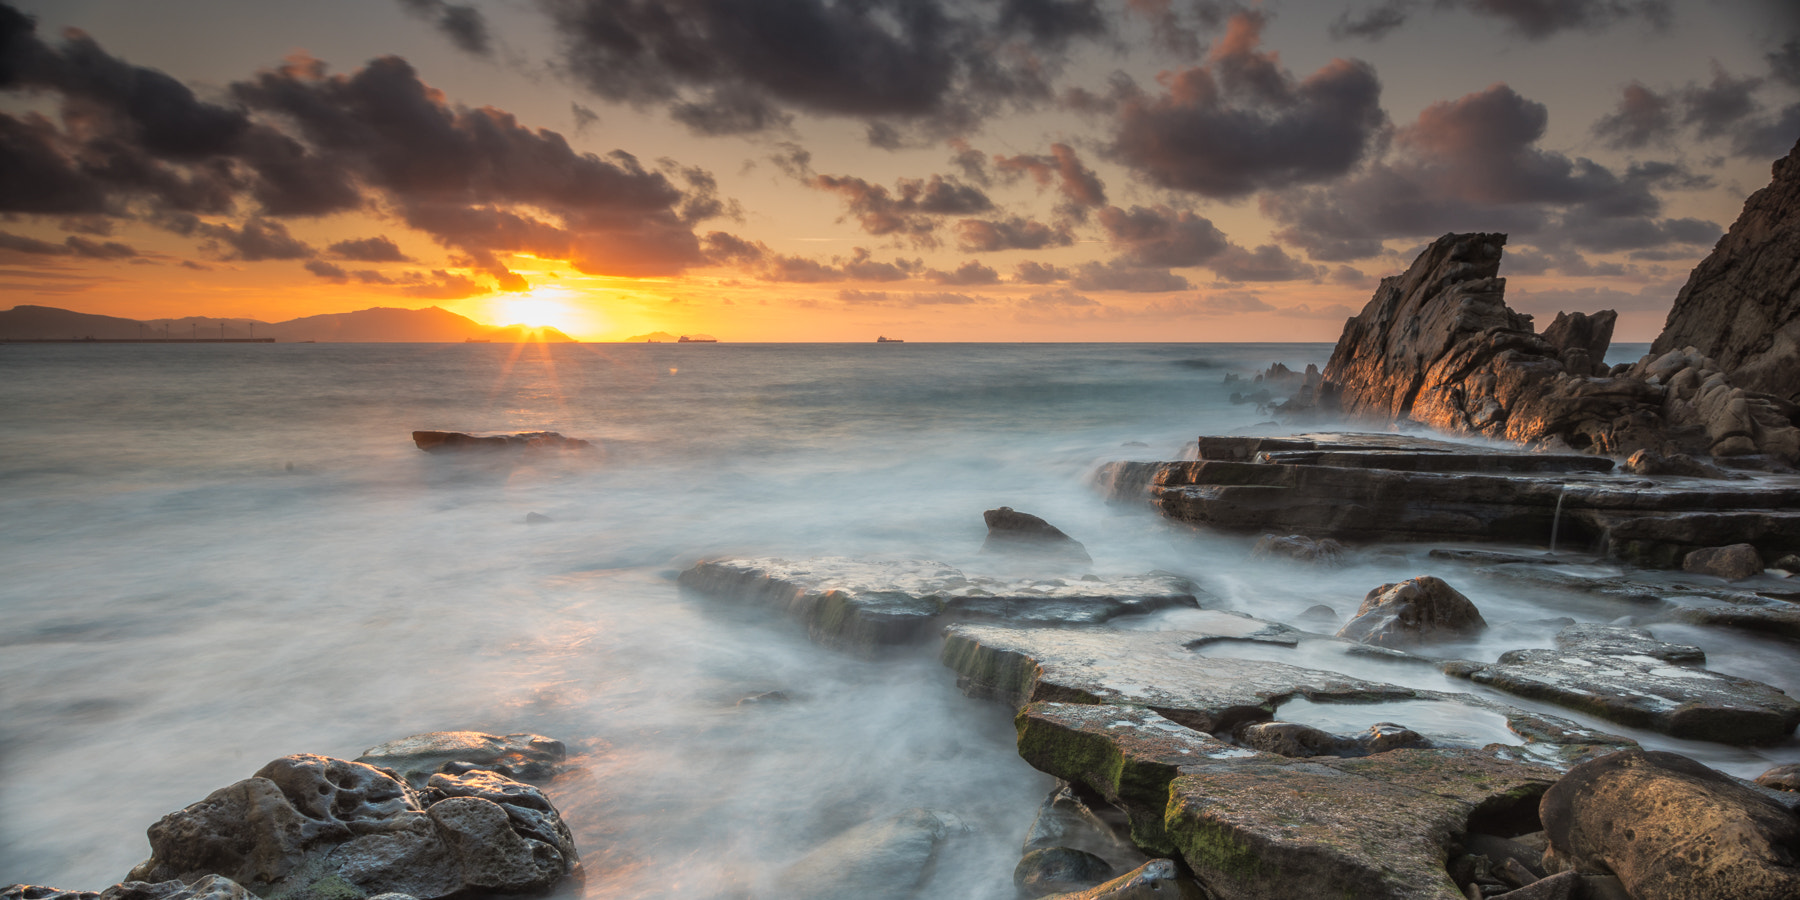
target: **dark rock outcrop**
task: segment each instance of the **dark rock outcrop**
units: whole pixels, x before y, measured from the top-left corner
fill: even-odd
[[[1626,751],[1588,761],[1572,769],[1541,798],[1540,813],[1552,854],[1563,867],[1615,874],[1635,900],[1771,900],[1800,896],[1800,871],[1793,852],[1800,843],[1800,818],[1751,789],[1685,757],[1666,752]]]
[[[562,742],[539,735],[519,733],[502,736],[470,731],[424,733],[384,743],[368,749],[355,761],[396,772],[416,789],[423,789],[432,776],[440,773],[459,774],[477,770],[488,771],[522,781],[541,781],[551,778],[568,755]]]
[[[1774,163],[1771,184],[1748,197],[1740,216],[1706,259],[1696,267],[1675,299],[1662,332],[1651,349],[1656,354],[1691,346],[1717,361],[1737,385],[1800,403],[1800,266],[1800,147],[1799,143],[1787,157]]]
[[[1698,648],[1655,641],[1647,631],[1623,626],[1580,624],[1564,628],[1556,637],[1557,648],[1510,651],[1491,664],[1457,661],[1444,664],[1444,672],[1523,697],[1556,703],[1626,725],[1648,729],[1678,737],[1738,744],[1775,741],[1793,732],[1800,723],[1800,702],[1768,685],[1703,669],[1704,655]]]
[[[1488,627],[1474,603],[1441,579],[1434,576],[1421,576],[1398,583],[1382,585],[1368,592],[1353,619],[1338,632],[1338,637],[1378,646],[1399,649],[1435,642],[1475,636]]]
[[[482,450],[556,449],[563,450],[589,449],[593,445],[589,441],[565,437],[555,432],[528,432],[503,435],[480,436],[456,432],[426,431],[412,431],[412,438],[419,449],[431,452]]]
[[[1042,518],[1004,506],[983,512],[984,522],[989,530],[980,552],[986,553],[1045,558],[1085,564],[1092,561],[1084,546]]]
[[[557,812],[536,788],[487,772],[433,776],[426,791],[420,793],[390,773],[362,763],[299,754],[273,761],[250,778],[215,792],[206,799],[162,818],[148,829],[153,856],[131,872],[129,881],[194,881],[210,874],[226,877],[259,895],[295,900],[351,900],[395,892],[426,900],[470,893],[542,893],[581,870],[573,843]]]
[[[257,896],[230,879],[217,875],[208,875],[188,883],[173,879],[155,883],[127,880],[99,892],[66,890],[40,886],[16,884],[0,890],[0,900],[261,900]]]
[[[1800,792],[1800,763],[1776,765],[1764,772],[1755,779],[1756,783],[1772,789],[1791,792]]]

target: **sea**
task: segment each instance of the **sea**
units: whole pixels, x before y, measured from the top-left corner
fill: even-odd
[[[1096,467],[1117,459],[1181,459],[1200,433],[1284,432],[1244,383],[1271,364],[1324,364],[1328,344],[716,344],[0,344],[0,880],[99,891],[148,855],[147,826],[289,753],[352,757],[381,742],[439,729],[544,734],[568,745],[571,768],[546,787],[577,837],[590,898],[757,897],[777,873],[846,828],[918,807],[947,811],[964,826],[927,896],[1009,899],[1021,842],[1053,780],[1017,758],[1009,708],[964,696],[929,647],[874,660],[810,644],[801,626],[772,611],[681,592],[675,575],[699,559],[738,556],[928,559],[983,572],[984,510],[1004,505],[1043,517],[1086,545],[1100,574],[1172,571],[1194,578],[1221,607],[1285,620],[1320,602],[1348,615],[1373,586],[1444,569],[1419,546],[1356,554],[1348,568],[1324,570],[1248,557],[1254,536],[1201,532],[1160,519],[1144,504],[1109,505],[1092,484]],[[1550,642],[1556,616],[1613,622],[1640,610],[1465,576],[1456,583],[1497,627],[1456,652],[1474,659]],[[1800,691],[1789,648],[1729,633],[1655,625],[1658,637],[1703,645],[1713,668]],[[593,442],[587,452],[430,454],[413,446],[412,430],[557,433]],[[1800,758],[1800,745],[1740,749],[1664,738],[1555,712],[1744,775]],[[1423,706],[1403,723],[1448,743],[1518,742],[1493,719]],[[1448,691],[1485,690],[1436,672],[1348,672]],[[1307,723],[1360,731],[1359,711],[1310,709]],[[1178,628],[1179,619],[1149,617],[1120,627]],[[739,703],[775,690],[786,702]]]

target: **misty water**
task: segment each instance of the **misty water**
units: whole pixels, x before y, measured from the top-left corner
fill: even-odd
[[[1335,571],[1247,558],[1251,537],[1199,533],[1161,520],[1145,506],[1109,507],[1089,484],[1095,466],[1114,459],[1178,459],[1192,438],[1266,423],[1255,404],[1232,404],[1224,375],[1325,360],[1329,345],[275,345],[0,345],[0,880],[100,890],[148,855],[147,825],[288,753],[352,757],[383,741],[432,730],[534,731],[566,742],[576,766],[546,788],[575,832],[592,898],[756,896],[776,872],[845,828],[918,806],[948,811],[969,828],[947,850],[929,897],[1009,898],[1021,840],[1052,781],[1017,758],[1008,708],[962,696],[930,647],[873,662],[816,646],[778,614],[678,592],[674,574],[704,556],[929,558],[981,572],[982,510],[1005,504],[1044,517],[1084,543],[1104,575],[1168,570],[1192,577],[1224,607],[1289,622],[1317,602],[1347,616],[1372,586],[1420,574],[1440,574],[1472,597],[1495,628],[1480,640],[1444,652],[1480,659],[1551,641],[1554,615],[1606,622],[1644,612],[1623,603],[1491,580],[1413,547],[1361,555]],[[1800,671],[1785,646],[1712,630],[1656,626],[1658,637],[1703,645],[1714,668],[1800,692]],[[410,430],[554,431],[595,442],[591,453],[428,455],[411,445]],[[1324,641],[1287,649],[1219,647],[1437,690],[1480,690],[1429,669],[1348,658]],[[1547,709],[1744,775],[1800,757],[1796,743],[1746,750],[1659,738]],[[1477,745],[1506,738],[1503,723],[1426,704],[1408,709],[1421,731]],[[1286,717],[1348,732],[1396,715],[1300,707]],[[1119,623],[1121,628],[1180,628],[1180,612]],[[744,697],[778,689],[789,701],[738,705]]]

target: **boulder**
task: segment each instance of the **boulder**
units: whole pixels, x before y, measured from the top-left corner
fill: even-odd
[[[1729,897],[1735,900],[1770,900],[1800,896],[1800,872],[1792,849],[1800,845],[1800,818],[1732,779],[1678,754],[1638,750],[1608,755],[1574,767],[1544,795],[1539,809],[1552,854],[1563,867],[1616,875],[1635,900],[1698,900]]]
[[[886,819],[869,822],[850,828],[784,869],[774,879],[774,895],[789,900],[839,900],[853,896],[870,900],[910,900],[929,877],[930,864],[945,841],[965,831],[966,827],[951,813],[924,809],[912,809]]]
[[[1062,782],[1045,798],[1028,831],[1022,849],[1027,854],[1035,850],[1059,847],[1078,849],[1102,858],[1122,869],[1134,868],[1146,860],[1135,846],[1120,837],[1114,826],[1088,803],[1069,783]],[[1116,808],[1106,807],[1108,814],[1117,813]]]
[[[1739,386],[1800,402],[1800,312],[1800,271],[1792,263],[1800,254],[1800,147],[1798,143],[1792,152],[1773,166],[1771,183],[1748,198],[1737,221],[1693,272],[1678,294],[1651,352],[1656,355],[1691,346],[1715,360]]]
[[[100,892],[63,890],[38,886],[13,885],[0,890],[0,900],[260,900],[257,896],[230,879],[217,875],[208,875],[188,883],[174,879],[156,883],[129,880],[112,886]]]
[[[982,513],[989,530],[980,552],[1048,558],[1084,564],[1093,562],[1084,546],[1042,518],[1004,506]]]
[[[1406,648],[1434,642],[1472,637],[1488,628],[1479,611],[1468,598],[1435,576],[1421,576],[1401,582],[1382,585],[1370,591],[1365,597],[1355,616],[1337,634],[1341,638],[1389,648]]]
[[[1800,554],[1790,554],[1792,553],[1781,556],[1771,565],[1775,568],[1793,574],[1800,574]]]
[[[555,810],[536,788],[486,772],[434,776],[422,794],[392,773],[362,763],[300,754],[273,761],[253,777],[216,791],[203,801],[166,816],[148,829],[153,855],[129,874],[132,882],[196,881],[209,874],[229,878],[255,894],[285,900],[355,900],[385,893],[401,893],[422,900],[485,892],[542,893],[581,871],[573,842]]]
[[[1085,890],[1107,881],[1114,876],[1114,869],[1107,861],[1091,853],[1067,847],[1052,847],[1029,851],[1023,856],[1014,871],[1013,881],[1021,896],[1035,898],[1054,894]]]
[[[0,889],[0,900],[93,900],[99,896],[99,892],[91,891],[70,890],[48,886],[14,883]]]
[[[1647,449],[1640,449],[1630,456],[1624,466],[1624,470],[1632,474],[1650,476],[1678,476],[1714,479],[1741,478],[1746,476],[1735,475],[1687,454],[1677,453],[1666,455],[1657,454]]]
[[[1100,624],[1122,615],[1199,605],[1196,586],[1184,578],[1166,573],[1110,578],[1089,575],[1078,578],[1002,578],[968,574],[945,564],[921,560],[869,561],[841,558],[819,558],[798,561],[761,558],[702,561],[681,573],[677,582],[685,589],[704,594],[776,607],[803,621],[814,641],[859,650],[920,640],[953,620],[992,620],[1045,625]]]
[[[1712,575],[1731,581],[1739,581],[1761,574],[1764,568],[1762,559],[1753,545],[1745,543],[1726,546],[1704,548],[1687,553],[1682,562],[1682,570],[1694,573]]]
[[[1344,546],[1337,541],[1329,538],[1316,540],[1300,535],[1264,535],[1255,545],[1251,554],[1251,559],[1284,558],[1333,566],[1342,565],[1344,557]]]
[[[1800,792],[1800,764],[1791,763],[1774,766],[1764,772],[1755,779],[1756,783],[1775,790],[1794,792]]]
[[[1055,895],[1051,900],[1149,900],[1153,898],[1167,898],[1171,900],[1204,900],[1205,895],[1197,886],[1182,876],[1177,867],[1170,859],[1152,860],[1117,878],[1083,891]]]
[[[485,451],[504,450],[573,450],[590,449],[593,445],[588,441],[566,437],[554,432],[526,432],[501,435],[480,436],[456,432],[426,431],[413,431],[412,438],[419,449],[431,452]]]
[[[472,731],[422,733],[366,749],[356,761],[396,772],[414,788],[424,788],[433,775],[440,773],[459,774],[476,770],[490,771],[520,781],[543,781],[552,777],[566,758],[566,749],[561,742],[540,735],[519,733],[502,736]]]
[[[1800,703],[1773,686],[1706,670],[1700,648],[1657,642],[1647,631],[1623,626],[1580,624],[1566,627],[1556,637],[1556,648],[1509,651],[1492,664],[1463,661],[1446,662],[1444,672],[1526,698],[1555,703],[1631,727],[1646,728],[1676,737],[1740,744],[1777,741],[1800,726]]]

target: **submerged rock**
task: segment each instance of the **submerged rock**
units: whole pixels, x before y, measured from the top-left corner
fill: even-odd
[[[1555,649],[1510,650],[1492,664],[1456,661],[1443,664],[1444,672],[1524,697],[1556,703],[1632,727],[1645,728],[1678,737],[1741,744],[1773,741],[1793,732],[1800,723],[1800,704],[1775,687],[1701,668],[1705,658],[1698,648],[1658,642],[1643,630],[1623,626],[1573,625],[1558,632]]]
[[[129,874],[132,881],[195,881],[207,875],[221,875],[262,896],[292,900],[355,900],[385,893],[400,893],[424,900],[477,892],[542,893],[580,871],[575,849],[555,810],[537,789],[487,772],[460,776],[436,775],[423,795],[390,773],[362,763],[298,754],[273,761],[253,777],[216,791],[204,800],[164,817],[149,829],[152,856]]]
[[[1092,559],[1083,545],[1040,517],[1016,511],[1009,507],[999,507],[982,513],[989,530],[980,552],[1055,559],[1084,564],[1091,563]]]
[[[419,449],[431,452],[482,450],[557,449],[564,450],[587,449],[593,447],[589,441],[565,437],[555,432],[526,432],[502,435],[480,436],[457,432],[413,431],[412,438]]]
[[[1114,869],[1107,861],[1091,853],[1067,847],[1052,847],[1029,851],[1022,857],[1013,874],[1014,885],[1023,897],[1036,898],[1054,894],[1081,891],[1107,881],[1113,877]]]
[[[967,828],[951,813],[914,808],[893,817],[856,826],[831,839],[774,877],[775,895],[788,900],[839,900],[853,896],[870,900],[910,900],[929,877],[931,861],[943,843]]]
[[[1800,872],[1792,849],[1800,844],[1800,818],[1752,790],[1719,773],[1675,753],[1628,750],[1584,763],[1574,768],[1544,795],[1540,811],[1552,852],[1561,866],[1615,874],[1635,900],[1771,900],[1800,896]]]
[[[1146,860],[1135,846],[1121,838],[1113,826],[1098,812],[1068,783],[1063,782],[1048,795],[1033,820],[1022,847],[1024,853],[1056,847],[1072,848],[1088,852],[1122,868],[1134,868]],[[1116,813],[1117,809],[1108,807],[1108,813]]]
[[[1344,546],[1337,541],[1329,538],[1316,540],[1300,535],[1264,535],[1252,549],[1251,559],[1285,558],[1331,566],[1340,565],[1344,562]]]
[[[484,770],[522,781],[541,781],[551,778],[566,758],[566,747],[559,741],[536,734],[518,733],[502,736],[472,731],[424,733],[381,744],[367,750],[355,761],[395,771],[414,788],[423,788],[433,775],[440,773],[459,774],[475,770]]]
[[[1339,637],[1378,646],[1393,648],[1413,647],[1434,642],[1475,636],[1488,627],[1474,603],[1436,576],[1421,576],[1398,583],[1380,585],[1366,595],[1354,618],[1337,633]]]
[[[1204,895],[1197,886],[1184,879],[1172,860],[1161,859],[1150,861],[1124,875],[1084,891],[1056,895],[1050,900],[1204,900]]]
[[[862,649],[919,640],[948,621],[993,620],[1042,625],[1099,624],[1122,615],[1181,607],[1198,608],[1197,587],[1182,577],[1161,573],[1103,579],[1092,575],[1076,579],[1011,579],[966,574],[951,566],[924,560],[867,561],[844,558],[820,558],[796,561],[762,558],[703,561],[681,573],[677,582],[684,588],[705,594],[775,606],[804,622],[813,638],[821,643]]]

